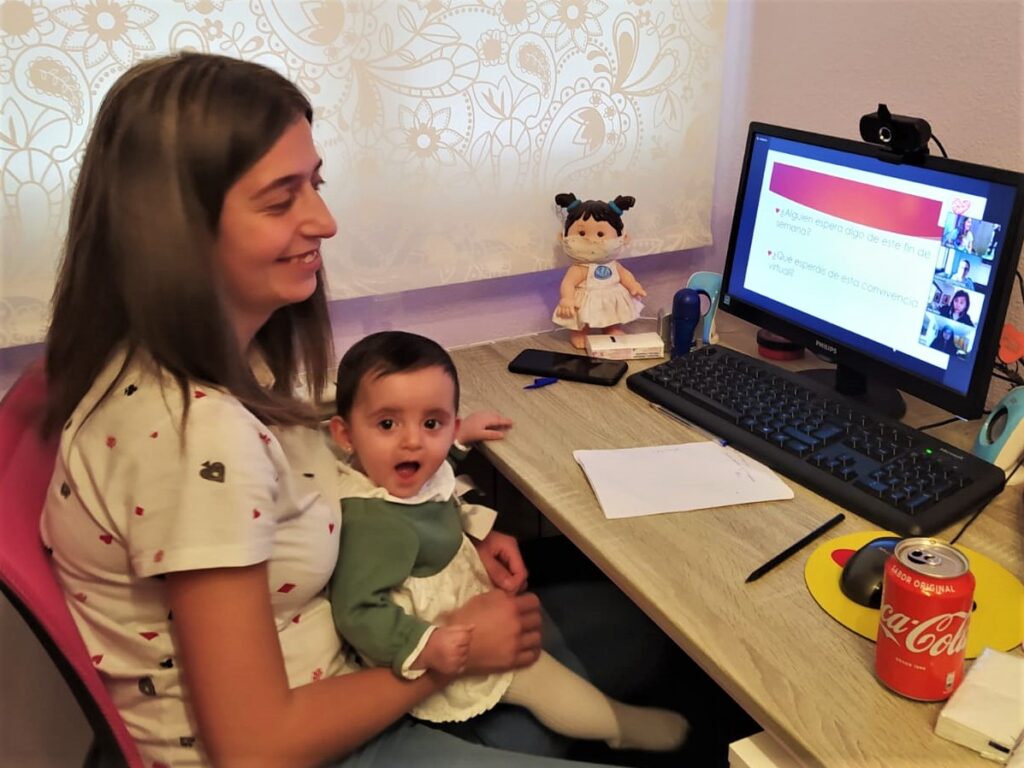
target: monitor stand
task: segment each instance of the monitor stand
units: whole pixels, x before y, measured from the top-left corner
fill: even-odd
[[[841,394],[858,402],[886,417],[898,420],[906,413],[906,404],[900,392],[894,387],[870,380],[862,373],[850,367],[840,364],[834,369],[815,369],[800,371],[801,375],[808,376],[819,383],[836,390]]]

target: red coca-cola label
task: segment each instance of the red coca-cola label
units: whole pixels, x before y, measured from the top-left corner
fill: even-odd
[[[947,699],[963,678],[964,660],[974,588],[974,577],[968,570],[948,578],[923,574],[906,567],[893,554],[886,565],[876,651],[876,674],[883,683],[898,693],[917,700],[934,701]]]
[[[941,614],[922,621],[898,612],[889,604],[881,605],[879,632],[911,653],[925,653],[931,656],[937,656],[943,653],[952,656],[961,653],[965,650],[968,624],[970,611]]]

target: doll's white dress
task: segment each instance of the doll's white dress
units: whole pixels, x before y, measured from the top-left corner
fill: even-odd
[[[551,317],[554,323],[572,330],[581,330],[585,327],[596,328],[603,328],[629,322],[638,318],[643,307],[643,303],[629,294],[628,290],[621,284],[616,260],[601,264],[587,264],[587,277],[575,289],[574,303],[579,309],[573,317],[565,318],[557,316],[557,312]]]

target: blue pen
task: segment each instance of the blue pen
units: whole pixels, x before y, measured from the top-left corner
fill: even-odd
[[[544,387],[556,383],[559,379],[555,377],[543,377],[539,378],[535,378],[532,384],[525,385],[523,389],[534,389]]]
[[[728,441],[718,436],[711,433],[699,426],[689,421],[672,411],[656,403],[648,402],[652,409],[672,419],[705,436],[724,447],[728,445]]]

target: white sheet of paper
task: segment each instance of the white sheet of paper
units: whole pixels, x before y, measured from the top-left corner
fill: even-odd
[[[613,519],[748,503],[793,498],[794,492],[770,469],[730,447],[723,447],[714,441],[685,444],[609,450],[577,450],[572,454],[584,471],[607,518]]]

